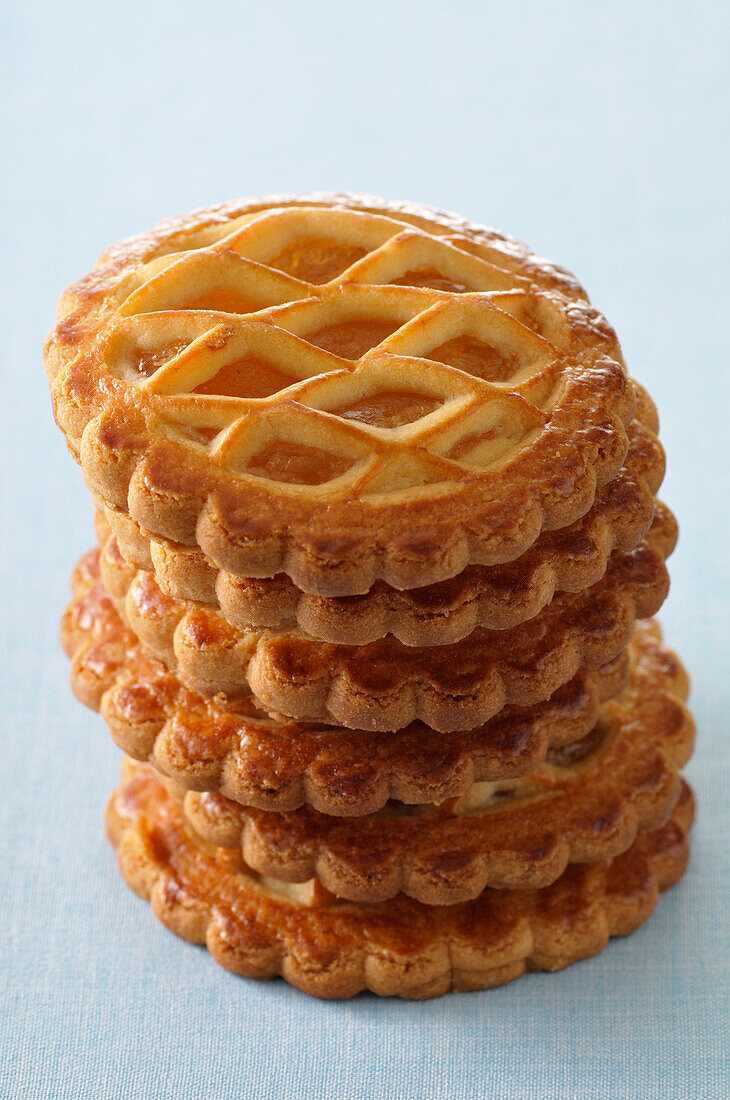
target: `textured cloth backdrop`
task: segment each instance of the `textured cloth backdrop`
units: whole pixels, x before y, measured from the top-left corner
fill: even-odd
[[[0,1096],[16,1098],[379,1098],[719,1098],[728,1096],[728,734],[728,365],[724,332],[728,307],[728,4],[516,3],[230,4],[184,0],[138,5],[46,3],[4,5],[0,108],[3,112],[2,263],[4,436],[2,574],[2,783]],[[350,1003],[317,1003],[279,982],[263,985],[237,979],[165,931],[123,884],[101,830],[102,807],[118,776],[119,758],[102,721],[72,699],[56,629],[72,564],[92,540],[91,509],[81,478],[52,423],[39,352],[59,293],[110,242],[172,213],[247,192],[320,188],[353,188],[435,203],[502,227],[575,270],[620,333],[629,365],[658,401],[670,464],[663,494],[683,526],[663,625],[693,674],[699,741],[689,774],[698,789],[700,808],[690,872],[638,934],[558,976],[531,976],[501,990],[411,1005],[363,996]]]

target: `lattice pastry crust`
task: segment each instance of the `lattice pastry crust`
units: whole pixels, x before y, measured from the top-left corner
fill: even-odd
[[[307,803],[326,814],[353,816],[376,812],[390,799],[417,804],[464,796],[475,782],[518,777],[536,768],[551,750],[582,740],[597,722],[599,704],[620,691],[628,675],[628,656],[625,652],[600,670],[579,672],[546,701],[531,708],[507,707],[482,727],[454,734],[441,734],[418,722],[392,735],[276,720],[254,710],[247,699],[234,712],[187,690],[161,663],[145,654],[134,635],[125,627],[99,582],[96,552],[83,558],[74,575],[75,596],[62,618],[60,637],[72,661],[71,684],[80,701],[104,714],[116,743],[130,755],[155,767],[189,789],[219,791],[230,799],[262,809],[288,811]]]
[[[344,196],[276,197],[200,212],[113,247],[90,275],[67,290],[44,353],[57,419],[94,495],[131,515],[148,533],[203,550],[216,566],[243,577],[288,574],[299,587],[333,596],[367,591],[378,578],[402,589],[447,579],[471,564],[492,564],[518,557],[546,530],[571,524],[592,505],[597,487],[614,477],[624,459],[635,399],[614,333],[572,279],[502,236],[423,208],[405,208]]]
[[[188,941],[205,944],[217,963],[238,974],[263,980],[279,975],[298,988],[317,997],[344,998],[366,989],[380,995],[422,999],[454,991],[479,990],[503,984],[530,970],[556,971],[603,950],[610,936],[631,934],[652,912],[659,892],[676,883],[685,869],[689,853],[687,834],[695,802],[686,783],[670,821],[656,832],[641,832],[633,846],[611,863],[572,865],[552,886],[539,890],[488,890],[473,901],[449,907],[429,907],[402,895],[378,906],[335,901],[316,881],[299,888],[259,876],[246,868],[238,852],[204,845],[186,826],[180,808],[148,766],[131,765],[107,809],[107,833],[117,849],[121,872],[133,891],[150,901],[153,912],[170,930]]]
[[[149,537],[127,514],[106,506],[96,513],[97,535],[102,546],[113,531],[122,556],[133,566],[153,573],[163,592],[176,600],[194,600],[219,607],[225,619],[237,629],[300,630],[313,637],[338,644],[362,646],[390,634],[410,646],[447,645],[459,641],[477,628],[507,630],[537,615],[558,591],[578,592],[596,583],[604,573],[613,550],[631,551],[647,531],[654,514],[654,495],[658,490],[664,474],[664,451],[648,423],[657,422],[648,398],[641,400],[646,421],[635,419],[629,427],[629,451],[619,475],[598,491],[593,508],[580,520],[557,531],[543,533],[531,549],[515,561],[495,566],[470,566],[456,577],[439,583],[401,592],[380,581],[361,596],[329,597],[302,592],[285,573],[272,578],[242,578],[214,568],[200,551]]]
[[[694,723],[685,705],[688,679],[676,655],[663,646],[656,622],[639,622],[630,646],[631,676],[622,693],[602,705],[597,725],[581,741],[550,751],[541,767],[521,778],[477,784],[461,797],[443,804],[412,807],[390,802],[377,814],[353,819],[333,818],[307,807],[285,814],[247,808],[216,794],[186,792],[175,784],[170,790],[184,805],[185,817],[198,835],[216,846],[241,848],[245,863],[255,871],[293,883],[315,878],[338,898],[379,903],[401,892],[430,905],[451,905],[476,898],[486,887],[519,889],[547,887],[572,863],[610,860],[633,844],[639,829],[654,829],[665,822],[680,793],[680,770],[688,761],[694,742]]]
[[[529,705],[544,700],[583,665],[594,669],[613,659],[628,642],[635,619],[655,614],[669,590],[665,559],[677,540],[676,522],[667,508],[658,503],[651,528],[637,548],[626,554],[614,553],[604,577],[584,593],[560,593],[537,617],[508,631],[476,631],[453,646],[407,647],[391,637],[358,648],[319,643],[298,632],[237,631],[213,608],[173,600],[162,593],[153,575],[127,567],[112,538],[101,555],[102,579],[118,610],[144,645],[178,675],[184,686],[210,697],[252,695],[260,708],[301,720],[329,722],[355,728],[389,731],[399,729],[418,719],[443,732],[481,725],[507,704]]]

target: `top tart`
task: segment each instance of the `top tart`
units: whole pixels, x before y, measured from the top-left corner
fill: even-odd
[[[572,277],[503,235],[434,210],[348,195],[261,198],[200,211],[118,244],[104,254],[93,271],[66,291],[44,353],[57,419],[95,497],[128,514],[153,536],[200,548],[217,567],[247,578],[287,573],[302,590],[335,596],[366,592],[377,579],[404,590],[452,577],[471,564],[496,564],[514,559],[534,543],[541,531],[562,528],[583,515],[623,463],[635,400],[615,334]]]

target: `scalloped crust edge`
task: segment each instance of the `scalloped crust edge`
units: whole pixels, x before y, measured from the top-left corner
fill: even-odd
[[[664,475],[664,451],[650,428],[636,419],[629,427],[630,447],[626,466],[635,455],[637,499],[613,514],[610,507],[588,512],[578,523],[578,552],[560,536],[551,554],[537,542],[525,555],[530,559],[515,577],[508,572],[526,559],[494,567],[474,566],[438,586],[402,591],[379,582],[366,594],[347,597],[320,596],[300,590],[285,573],[272,578],[242,578],[214,567],[201,551],[153,538],[129,516],[100,501],[94,524],[102,546],[114,535],[121,555],[130,566],[153,573],[162,591],[171,598],[217,605],[225,619],[237,629],[300,630],[319,640],[344,645],[364,645],[390,634],[411,647],[454,644],[478,629],[509,629],[537,615],[559,591],[579,591],[594,585],[604,574],[613,551],[632,551],[650,527],[654,500]],[[610,494],[615,479],[601,490]]]
[[[385,528],[376,508],[365,510],[357,528],[352,511],[352,524],[320,533],[313,532],[311,515],[297,524],[282,517],[279,528],[254,515],[254,501],[248,498],[244,508],[232,487],[205,487],[197,477],[185,477],[183,459],[170,440],[143,447],[138,429],[133,426],[134,409],[127,410],[124,428],[101,413],[86,424],[78,449],[70,438],[69,450],[81,465],[88,488],[97,499],[128,512],[144,528],[159,537],[199,548],[216,566],[238,576],[269,577],[286,572],[298,587],[319,595],[340,596],[367,592],[379,578],[399,590],[440,582],[463,571],[470,564],[498,564],[521,556],[544,531],[563,528],[590,510],[599,486],[611,480],[621,467],[628,449],[627,428],[634,411],[633,384],[622,374],[625,391],[614,414],[605,416],[588,443],[589,429],[572,424],[569,430],[549,425],[544,434],[544,450],[561,455],[560,466],[546,471],[542,479],[549,487],[541,504],[531,493],[537,483],[533,474],[519,492],[516,483],[510,483],[509,502],[512,516],[508,527],[504,512],[505,491],[494,491],[494,498],[480,504],[464,501],[464,517],[456,521],[451,513],[438,525],[433,521],[433,501],[409,501],[409,512],[412,512],[408,528],[381,539]],[[250,485],[250,497],[256,496],[255,511],[264,517],[267,511],[261,491]],[[578,458],[577,441],[580,436],[586,447]],[[575,466],[568,472],[568,452],[572,452]]]
[[[216,963],[239,975],[263,980],[280,976],[304,992],[322,998],[348,998],[365,989],[379,995],[421,1000],[454,991],[473,991],[501,985],[531,970],[555,971],[602,951],[610,936],[630,934],[651,915],[659,894],[682,878],[690,854],[686,833],[693,819],[694,799],[686,783],[672,817],[659,831],[640,835],[632,848],[610,864],[575,866],[544,891],[491,891],[462,906],[433,909],[404,898],[376,907],[350,906],[308,908],[274,899],[249,879],[237,879],[236,909],[191,887],[184,874],[183,857],[193,846],[162,787],[156,804],[145,813],[134,814],[127,799],[128,785],[111,797],[106,816],[108,836],[118,852],[120,871],[132,890],[150,902],[153,912],[168,929],[189,942],[205,944]]]
[[[387,661],[382,641],[369,647],[332,647],[295,635],[239,634],[218,615],[202,618],[203,612],[180,605],[169,617],[144,612],[149,602],[145,597],[141,613],[131,585],[124,600],[115,597],[115,605],[144,646],[171,669],[190,690],[209,696],[251,694],[262,709],[298,720],[319,721],[359,729],[393,731],[418,720],[445,733],[482,724],[508,704],[529,705],[547,698],[583,665],[593,668],[606,664],[627,644],[636,619],[655,615],[670,590],[665,560],[676,544],[677,525],[669,509],[660,505],[645,540],[633,552],[613,558],[605,577],[584,594],[562,595],[543,612],[547,615],[568,599],[585,599],[584,615],[573,613],[527,677],[522,656],[514,666],[508,657],[480,671],[470,670],[469,637],[458,644],[458,657],[446,649],[444,678],[438,673],[438,648],[430,647],[422,651],[402,647],[403,660],[392,664],[386,680],[371,678],[376,661],[383,670]],[[621,568],[625,573],[625,587],[619,587],[614,573]],[[419,653],[428,659],[431,669],[420,669]],[[142,574],[144,581],[155,583],[151,575]]]
[[[298,525],[287,519],[277,531],[262,503],[264,522],[254,520],[250,500],[243,515],[237,493],[183,477],[173,448],[150,444],[148,424],[130,400],[117,422],[92,407],[81,412],[82,395],[67,385],[79,341],[89,336],[94,304],[109,293],[120,271],[174,245],[204,225],[220,224],[227,216],[265,208],[266,197],[243,204],[227,204],[160,224],[155,230],[110,247],[90,274],[70,287],[59,302],[59,324],[46,341],[44,357],[53,395],[55,416],[91,488],[110,503],[128,509],[143,526],[168,539],[199,546],[220,566],[241,576],[269,576],[286,571],[300,587],[326,595],[347,595],[368,590],[379,577],[401,589],[448,578],[470,564],[515,558],[534,542],[541,530],[568,525],[590,508],[597,485],[612,478],[628,448],[625,427],[633,416],[634,390],[626,376],[617,338],[603,316],[590,306],[577,282],[549,263],[544,266],[547,282],[579,296],[565,299],[568,321],[575,330],[607,341],[613,358],[597,358],[590,378],[583,378],[584,414],[546,432],[543,442],[546,455],[560,452],[561,468],[538,480],[544,501],[536,501],[534,476],[522,477],[523,499],[512,493],[515,512],[511,533],[507,534],[503,506],[495,500],[480,509],[472,503],[464,517],[433,528],[432,508],[417,510],[404,530],[374,546],[372,520],[369,510],[356,533],[353,516],[339,529],[312,535],[311,519]],[[534,276],[541,264],[524,246],[460,219],[411,204],[391,204],[391,212],[438,221],[486,243],[498,244],[513,263],[522,262]],[[298,196],[297,203],[350,204],[355,208],[387,211],[389,204],[365,196]],[[610,410],[598,398],[602,389],[614,396]],[[589,430],[587,410],[596,404],[596,422]],[[575,462],[568,478],[567,453],[572,450]],[[561,291],[542,288],[542,293],[563,297]]]
[[[234,801],[268,810],[291,811],[306,803],[332,816],[358,816],[377,811],[391,798],[414,804],[460,796],[476,781],[516,777],[540,765],[549,749],[582,739],[595,724],[600,703],[619,692],[627,680],[629,660],[626,650],[602,669],[581,670],[546,701],[531,708],[509,708],[482,728],[453,736],[420,727],[390,735],[340,729],[292,729],[292,723],[280,722],[282,745],[273,729],[259,752],[260,731],[243,716],[225,712],[185,689],[161,663],[146,657],[139,661],[140,646],[100,588],[88,556],[74,574],[75,596],[61,619],[61,640],[71,662],[71,687],[81,702],[104,715],[115,743],[136,760],[152,762],[157,770],[191,790],[219,792]],[[374,750],[360,750],[359,741],[388,741],[386,761]],[[102,612],[115,627],[110,633],[98,620]],[[85,603],[95,591],[100,603]],[[460,747],[470,737],[470,747]]]
[[[184,812],[192,828],[208,843],[241,848],[245,863],[257,872],[294,883],[316,878],[337,897],[358,902],[382,902],[401,892],[427,905],[449,905],[474,899],[486,888],[539,888],[549,885],[572,863],[610,860],[632,845],[639,830],[658,828],[668,817],[680,793],[679,769],[688,762],[694,743],[695,724],[685,704],[689,678],[676,655],[661,644],[659,626],[652,621],[639,624],[630,650],[634,670],[627,700],[609,700],[602,709],[609,714],[618,708],[623,751],[612,742],[607,751],[614,764],[597,761],[598,772],[577,764],[573,786],[556,788],[557,803],[548,797],[518,801],[461,818],[405,820],[382,818],[349,822],[304,810],[282,815],[229,804],[217,818],[215,804],[194,793],[172,792],[184,800]]]

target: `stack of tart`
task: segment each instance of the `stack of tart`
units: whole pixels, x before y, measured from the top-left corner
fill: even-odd
[[[56,417],[94,499],[98,545],[79,562],[61,630],[77,697],[102,713],[125,756],[121,785],[107,806],[107,828],[125,878],[173,932],[207,946],[219,964],[252,978],[278,976],[319,997],[345,997],[362,990],[414,998],[495,986],[530,970],[557,970],[634,930],[685,869],[694,797],[679,773],[693,749],[686,676],[652,619],[669,591],[666,564],[678,536],[674,516],[656,497],[665,470],[655,408],[645,390],[629,379],[615,334],[572,276],[504,235],[433,210],[355,195],[265,197],[200,211],[110,248],[90,274],[65,292],[45,352]]]

